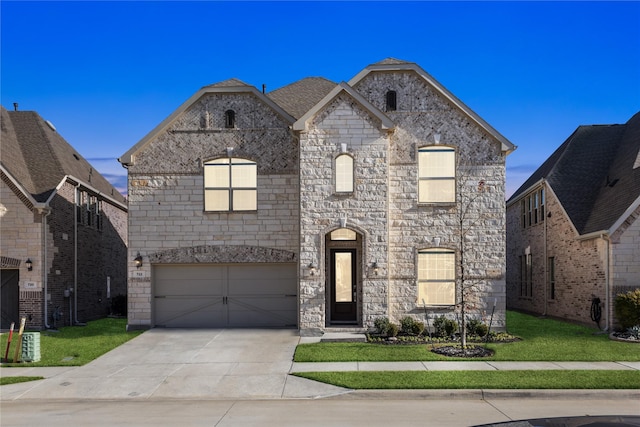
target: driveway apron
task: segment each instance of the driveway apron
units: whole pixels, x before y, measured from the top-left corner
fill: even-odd
[[[3,387],[2,400],[27,399],[124,399],[128,398],[189,399],[258,399],[323,397],[344,393],[345,389],[290,376],[294,351],[300,339],[297,330],[257,329],[152,329],[84,366],[68,370],[45,380]]]

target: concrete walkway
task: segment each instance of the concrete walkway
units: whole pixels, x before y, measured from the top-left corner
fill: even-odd
[[[504,362],[484,361],[456,362],[452,361],[432,362],[364,362],[300,363],[292,361],[296,346],[301,342],[309,342],[310,338],[299,338],[297,330],[200,330],[152,329],[82,367],[18,368],[0,368],[0,376],[43,376],[44,380],[1,386],[0,400],[5,401],[45,399],[183,399],[222,400],[307,399],[341,397],[374,399],[404,396],[444,398],[482,398],[490,393],[506,396],[572,396],[585,397],[591,394],[602,395],[603,390],[565,391],[437,390],[356,391],[303,379],[289,374],[299,372],[322,371],[390,371],[497,370],[640,370],[640,362]],[[610,392],[640,398],[640,390],[611,390]]]

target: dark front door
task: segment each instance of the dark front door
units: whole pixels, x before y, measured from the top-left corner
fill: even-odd
[[[0,327],[7,330],[10,326],[11,322],[18,324],[20,320],[19,317],[19,269],[0,269],[1,295],[1,316]]]
[[[356,262],[356,249],[330,249],[330,280],[331,296],[330,319],[331,323],[357,323],[357,285]]]

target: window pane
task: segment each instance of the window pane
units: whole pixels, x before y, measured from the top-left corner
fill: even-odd
[[[335,241],[336,240],[347,240],[351,241],[356,240],[356,232],[345,228],[341,228],[341,229],[334,230],[330,235],[330,239]]]
[[[353,158],[347,155],[342,155],[336,158],[336,192],[353,192]]]
[[[232,184],[233,188],[255,188],[257,185],[256,168],[256,164],[233,164],[232,167]]]
[[[229,187],[229,165],[205,165],[204,174],[204,184],[206,188],[222,188]]]
[[[419,286],[419,299],[418,304],[422,304],[423,302],[428,305],[453,305],[455,302],[455,282],[437,282],[435,283],[421,283]]]
[[[229,190],[205,190],[205,211],[229,211]]]
[[[419,175],[421,178],[428,177],[455,177],[455,152],[453,149],[444,147],[442,148],[433,148],[429,148],[421,149],[419,153]]]
[[[428,180],[419,180],[419,202],[435,203],[438,202],[455,202],[455,179],[441,180],[434,180],[428,179]]]
[[[335,288],[336,295],[335,296],[336,302],[352,302],[352,253],[348,252],[337,252],[335,255]]]
[[[455,303],[455,252],[444,249],[431,249],[422,251],[418,254],[418,304],[425,303],[431,305],[451,305]]]
[[[233,210],[238,211],[257,210],[257,190],[233,190]]]

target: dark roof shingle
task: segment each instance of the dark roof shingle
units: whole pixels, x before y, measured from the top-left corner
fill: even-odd
[[[308,77],[268,93],[267,96],[294,118],[299,119],[326,96],[337,84],[321,77]]]

